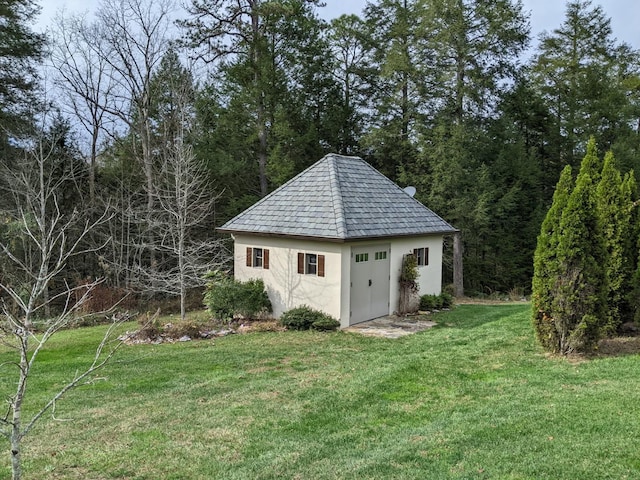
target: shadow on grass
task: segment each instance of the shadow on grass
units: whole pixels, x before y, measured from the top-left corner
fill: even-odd
[[[640,336],[633,337],[618,337],[601,340],[598,345],[598,349],[594,354],[590,355],[591,358],[610,357],[616,357],[640,354]]]

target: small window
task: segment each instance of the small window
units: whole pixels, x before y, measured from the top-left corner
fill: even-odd
[[[269,249],[247,247],[246,252],[246,266],[256,268],[269,269]]]
[[[254,248],[253,251],[253,267],[258,268],[262,268],[263,264],[263,249],[261,248]]]
[[[359,254],[356,254],[355,257],[355,262],[358,263],[367,262],[368,260],[368,253],[363,253]]]
[[[318,274],[317,273],[317,255],[308,253],[306,254],[305,255],[305,274],[314,275]]]
[[[385,260],[387,257],[387,251],[378,251],[380,252],[375,252],[375,260]]]
[[[418,248],[413,250],[413,253],[416,258],[416,262],[418,266],[425,266],[429,265],[429,249],[430,248],[427,247],[423,248]]]
[[[312,253],[306,253],[298,252],[298,274],[314,275],[321,277],[325,277],[325,256],[323,255]]]

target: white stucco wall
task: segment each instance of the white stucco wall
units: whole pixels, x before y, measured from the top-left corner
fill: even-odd
[[[429,248],[429,265],[418,267],[419,275],[418,279],[419,287],[418,295],[433,294],[437,295],[441,293],[442,283],[442,271],[443,237],[439,235],[433,236],[399,238],[391,242],[391,262],[390,266],[391,272],[390,299],[391,312],[398,310],[399,294],[399,282],[401,271],[403,255],[413,253],[414,248]]]
[[[342,328],[349,325],[350,311],[350,290],[351,248],[355,246],[386,244],[390,244],[390,276],[389,315],[398,310],[399,292],[399,281],[403,255],[412,252],[414,248],[429,248],[429,266],[419,266],[419,294],[441,294],[443,237],[439,235],[343,243],[323,242],[300,239],[288,239],[235,234],[234,261],[235,279],[245,281],[252,278],[261,278],[265,283],[273,308],[273,315],[277,318],[286,310],[302,305],[306,305],[323,311],[340,320]],[[297,274],[297,256],[299,252],[325,255],[325,277]],[[246,247],[269,249],[269,270],[246,266]]]
[[[323,311],[337,319],[341,318],[343,308],[342,301],[341,279],[343,272],[342,262],[344,245],[337,243],[243,235],[235,234],[234,263],[235,279],[245,281],[252,278],[262,278],[265,284],[273,307],[273,315],[277,318],[285,311],[301,305],[306,305]],[[297,264],[299,252],[325,255],[325,276],[298,274]],[[269,249],[269,269],[246,266],[246,247]]]

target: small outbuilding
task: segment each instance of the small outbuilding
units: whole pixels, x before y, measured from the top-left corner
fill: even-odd
[[[263,279],[276,317],[289,309],[303,305],[321,310],[339,320],[342,327],[391,314],[398,309],[400,290],[399,282],[403,258],[407,254],[414,254],[418,264],[419,295],[441,293],[443,237],[457,230],[394,183],[360,158],[329,154],[322,159],[222,226],[218,231],[232,234],[234,241],[234,272],[236,280]]]

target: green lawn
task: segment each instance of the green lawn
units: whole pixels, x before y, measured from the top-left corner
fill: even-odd
[[[173,345],[124,347],[102,374],[106,380],[70,393],[58,406],[53,420],[49,415],[25,442],[25,478],[46,479],[446,479],[606,479],[640,478],[640,355],[629,355],[580,361],[545,357],[533,340],[528,305],[462,306],[435,317],[439,327],[396,340],[363,337],[356,334],[303,332],[258,333]],[[104,328],[88,328],[60,334],[50,345],[33,380],[31,401],[44,400],[47,388],[86,360]],[[0,478],[9,477],[7,442],[0,465]],[[7,388],[9,368],[0,369],[0,388]]]

